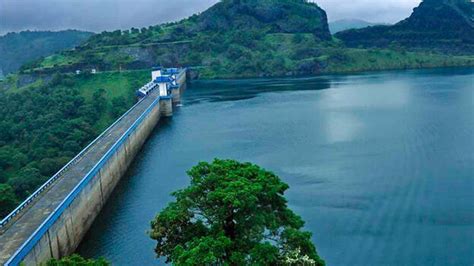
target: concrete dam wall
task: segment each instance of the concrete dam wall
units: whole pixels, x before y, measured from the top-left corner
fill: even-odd
[[[52,258],[59,258],[73,253],[99,213],[107,200],[148,137],[162,116],[171,116],[174,102],[179,101],[180,95],[185,88],[186,80],[185,70],[180,70],[174,77],[174,84],[165,96],[159,89],[152,90],[103,133],[57,174],[34,194],[21,205],[15,211],[2,221],[0,236],[0,264],[9,265],[38,265]]]

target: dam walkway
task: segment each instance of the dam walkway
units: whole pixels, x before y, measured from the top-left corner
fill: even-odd
[[[61,176],[56,180],[24,209],[18,212],[14,218],[3,226],[0,233],[0,265],[17,265],[19,262],[12,262],[11,258],[18,255],[23,258],[29,253],[45,233],[48,229],[48,223],[54,223],[56,218],[57,212],[63,208],[67,208],[65,199],[69,198],[82,181],[114,145],[140,118],[160,98],[159,91],[155,90],[146,97],[142,99],[105,131],[87,148],[61,172]],[[100,188],[102,194],[102,183]],[[70,221],[74,223],[77,221]]]

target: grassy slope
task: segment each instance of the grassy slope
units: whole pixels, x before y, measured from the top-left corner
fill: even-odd
[[[135,91],[150,79],[150,73],[147,69],[143,71],[109,72],[101,73],[85,77],[85,76],[76,77],[76,85],[84,98],[88,101],[92,100],[94,91],[98,89],[105,89],[105,97],[110,108],[113,99],[122,98],[125,100],[125,104],[124,109],[127,109],[135,103]],[[96,126],[98,131],[102,131],[116,119],[109,111],[101,117]]]
[[[329,60],[328,67],[324,72],[329,73],[344,73],[366,71],[375,71],[384,70],[425,68],[448,67],[453,67],[474,66],[474,56],[451,56],[426,52],[426,53],[402,51],[397,51],[386,49],[372,49],[368,50],[364,49],[347,49],[343,54],[346,58],[343,64],[337,64],[337,60]]]
[[[76,83],[81,93],[87,100],[92,98],[93,91],[98,88],[102,88],[106,90],[106,98],[109,100],[119,97],[127,97],[131,104],[133,101],[136,90],[150,79],[150,72],[147,70],[138,70],[136,71],[112,72],[105,72],[94,75],[83,76],[81,75],[75,77]]]

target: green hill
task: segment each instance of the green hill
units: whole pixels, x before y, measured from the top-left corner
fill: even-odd
[[[72,48],[78,45],[92,35],[92,33],[73,30],[69,30],[65,31],[54,32],[46,31],[25,31],[18,33],[9,33],[0,37],[0,77],[2,73],[5,75],[16,71],[24,64],[29,61],[38,59],[44,56],[50,55],[59,51]]]
[[[215,32],[243,30],[258,30],[265,29],[264,33],[310,33],[322,40],[329,40],[331,36],[328,29],[327,18],[325,11],[320,8],[315,4],[304,0],[267,0],[249,1],[242,0],[238,1],[226,0],[215,5],[196,17],[196,27],[194,30],[198,32],[208,31]]]
[[[144,69],[155,65],[172,66],[193,66],[200,77],[215,78],[302,75],[335,72],[348,72],[370,70],[468,65],[472,64],[472,58],[454,57],[422,51],[417,54],[407,52],[402,49],[368,49],[348,48],[341,42],[332,38],[330,34],[325,11],[314,3],[303,0],[223,0],[202,13],[178,22],[125,31],[106,32],[92,36],[88,41],[71,51],[66,51],[22,67],[23,73],[39,73],[72,72],[76,70],[89,70],[94,68],[100,71],[114,71],[126,69]]]
[[[344,42],[348,47],[363,47],[368,48],[375,47],[390,48],[403,47],[411,50],[420,51],[425,51],[429,50],[439,52],[453,54],[474,54],[474,2],[467,0],[424,0],[413,12],[410,17],[392,26],[378,26],[361,29],[344,31],[335,35]]]

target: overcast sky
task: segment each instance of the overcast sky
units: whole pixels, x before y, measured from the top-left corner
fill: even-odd
[[[47,30],[78,29],[99,32],[104,30],[125,29],[133,27],[140,27],[158,24],[164,22],[177,20],[202,11],[219,0],[0,0],[0,35],[10,31],[33,30]],[[315,0],[318,4],[326,10],[330,21],[347,18],[356,18],[374,22],[385,22],[392,23],[400,20],[408,16],[414,7],[418,5],[421,0]]]

